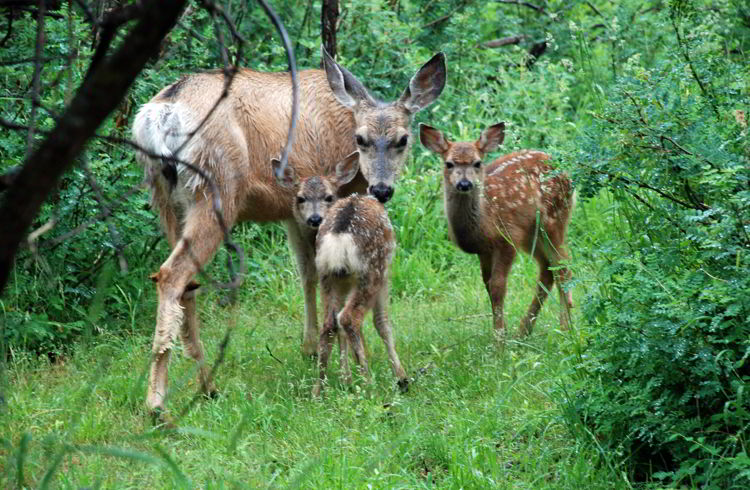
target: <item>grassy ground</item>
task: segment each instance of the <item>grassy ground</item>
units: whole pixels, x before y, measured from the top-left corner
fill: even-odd
[[[179,347],[171,362],[169,407],[180,423],[177,431],[153,429],[143,403],[155,303],[149,286],[144,285],[143,299],[134,305],[127,336],[102,334],[74,347],[69,355],[55,363],[19,355],[7,366],[6,405],[0,413],[2,432],[0,487],[117,488],[147,488],[192,487],[415,488],[436,486],[450,488],[613,488],[619,479],[594,450],[574,442],[562,420],[558,404],[570,366],[585,336],[578,330],[559,332],[557,295],[550,298],[531,338],[499,345],[492,334],[489,306],[475,258],[454,252],[452,265],[432,285],[392,296],[391,311],[399,356],[414,380],[407,394],[400,394],[391,375],[383,345],[368,320],[366,332],[373,377],[371,386],[356,378],[353,388],[339,385],[335,358],[324,400],[311,400],[310,391],[317,372],[314,363],[299,355],[303,302],[289,255],[255,256],[265,263],[245,285],[236,304],[220,307],[217,292],[201,295],[202,336],[209,362],[214,362],[227,329],[232,334],[216,379],[222,395],[216,400],[193,399],[197,388],[194,363],[182,356]],[[512,272],[506,315],[513,333],[531,298],[536,274],[535,263],[521,256]],[[408,270],[416,259],[403,251],[393,267]],[[579,207],[579,222],[586,222],[586,208]],[[394,269],[394,276],[405,282],[404,273]],[[273,271],[261,279],[261,270]]]

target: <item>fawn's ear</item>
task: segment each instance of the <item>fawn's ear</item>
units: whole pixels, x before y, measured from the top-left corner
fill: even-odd
[[[486,154],[496,149],[504,140],[505,130],[505,126],[504,122],[502,122],[491,126],[483,131],[480,137],[475,144],[477,148],[482,154]]]
[[[288,188],[293,188],[297,183],[296,174],[292,166],[288,164],[282,169],[280,160],[276,158],[272,158],[271,161],[274,175],[278,184],[283,187]]]
[[[442,155],[448,151],[449,147],[449,142],[444,137],[442,132],[428,125],[422,123],[419,125],[420,133],[420,143],[428,149],[442,156]]]
[[[355,151],[346,157],[336,165],[335,174],[337,186],[341,187],[351,182],[357,174],[359,170],[359,151]]]

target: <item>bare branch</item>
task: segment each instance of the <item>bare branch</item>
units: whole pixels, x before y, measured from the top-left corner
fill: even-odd
[[[11,8],[8,13],[7,16],[7,28],[6,33],[0,42],[0,46],[3,46],[7,41],[10,37],[12,33],[12,29],[14,16],[13,13],[13,9]]]
[[[107,214],[105,221],[115,249],[119,262],[121,272],[125,273],[128,269],[127,261],[123,253],[123,242],[112,221],[108,218],[112,213],[108,208],[102,191],[97,182],[95,177],[91,171],[85,158],[84,157],[81,166],[91,188],[94,192],[94,197],[100,206],[103,212]]]
[[[521,1],[517,0],[494,0],[499,3],[519,5],[527,7],[536,11],[543,14],[546,14],[544,7],[541,7],[528,2]]]
[[[603,16],[596,6],[594,6],[589,0],[585,1],[586,5],[597,15],[601,17],[603,17]]]
[[[30,122],[27,137],[27,142],[25,158],[28,158],[32,150],[34,139],[34,133],[36,121],[37,105],[39,101],[39,95],[41,84],[42,59],[45,39],[44,34],[45,23],[44,18],[45,6],[43,0],[39,0],[39,8],[37,20],[37,30],[35,50],[35,62],[32,83],[32,108],[30,116]]]
[[[294,143],[294,134],[297,122],[299,110],[299,89],[296,62],[294,54],[289,37],[283,24],[273,9],[269,6],[265,0],[258,0],[266,13],[272,21],[282,39],[283,44],[287,54],[290,73],[292,84],[292,111],[286,146],[284,147],[280,158],[281,164],[278,168],[277,172],[277,177],[282,175],[288,164],[288,156]]]
[[[513,45],[518,44],[522,41],[528,37],[523,34],[515,35],[489,41],[480,44],[479,47],[486,48],[496,48],[508,45]]]

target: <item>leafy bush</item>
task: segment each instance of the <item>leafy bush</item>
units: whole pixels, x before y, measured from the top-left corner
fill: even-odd
[[[606,260],[584,305],[583,316],[591,332],[590,347],[578,368],[582,383],[575,395],[569,397],[567,414],[581,437],[593,436],[604,449],[624,455],[635,479],[654,478],[715,488],[750,486],[750,462],[747,451],[750,422],[750,400],[744,392],[750,378],[750,162],[744,111],[750,101],[750,86],[745,56],[747,28],[728,15],[700,15],[675,1],[656,28],[673,30],[672,55],[650,68],[644,67],[637,54],[632,56],[584,136],[577,142],[581,149],[568,155],[577,169],[574,176],[584,196],[591,196],[605,188],[610,191],[628,228],[599,250]]]

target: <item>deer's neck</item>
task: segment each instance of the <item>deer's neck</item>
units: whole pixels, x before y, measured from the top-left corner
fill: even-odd
[[[475,188],[471,193],[460,193],[446,188],[445,193],[445,210],[452,239],[460,249],[467,253],[478,254],[485,248],[486,240],[481,230],[481,208],[480,189]]]

